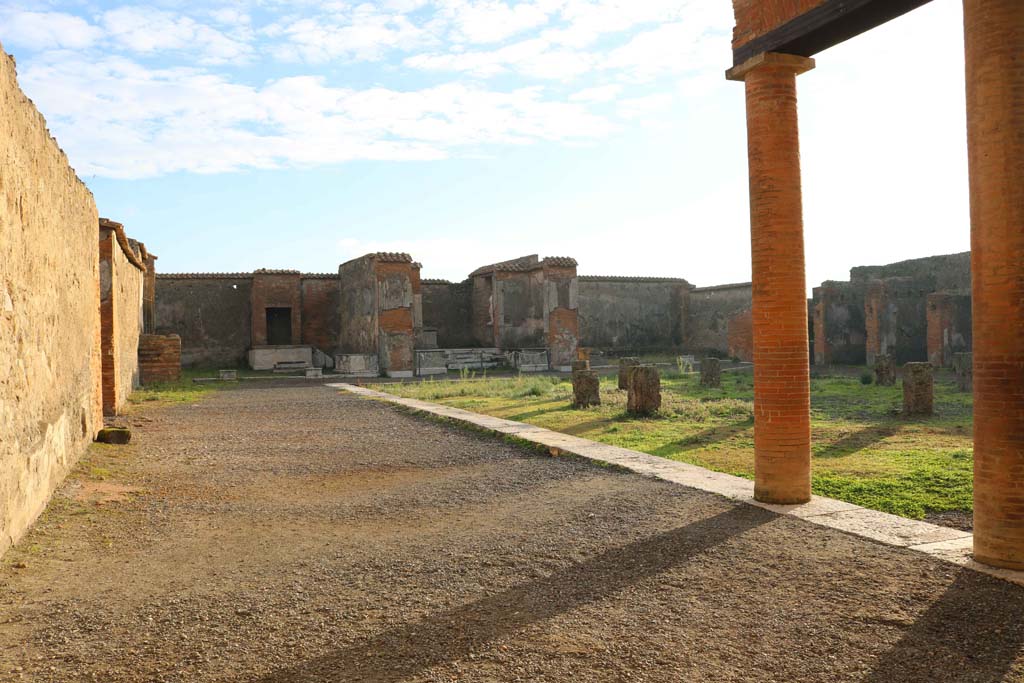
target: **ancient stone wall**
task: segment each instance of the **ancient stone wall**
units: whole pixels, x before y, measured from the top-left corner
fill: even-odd
[[[336,347],[340,330],[340,287],[337,273],[327,275],[303,275],[301,281],[301,340],[303,345],[311,345],[327,353],[331,353]]]
[[[471,281],[456,283],[438,280],[422,280],[422,306],[424,327],[437,329],[437,343],[440,348],[456,348],[473,347],[478,344],[473,332],[472,317],[472,299],[473,289]]]
[[[552,369],[565,370],[576,359],[580,336],[580,328],[578,310],[578,280],[575,261],[569,265],[566,260],[558,264],[549,259],[545,259],[543,270],[544,303],[543,310],[545,333],[545,346],[548,350],[549,364]]]
[[[245,273],[229,274],[158,274],[156,280],[156,334],[179,334],[182,341],[181,359],[184,367],[235,367],[245,364],[246,355],[251,346],[252,313],[251,309],[252,275]]]
[[[251,310],[252,330],[251,335],[253,347],[263,346],[276,342],[269,338],[267,308],[287,309],[290,311],[290,330],[286,327],[287,340],[276,340],[277,344],[300,345],[302,336],[302,324],[301,277],[298,271],[257,270],[253,273]]]
[[[752,328],[749,317],[752,304],[752,291],[750,282],[694,289],[690,291],[687,312],[684,347],[690,352],[697,354],[739,355],[730,353],[730,348],[752,353]]]
[[[62,151],[48,133],[44,119],[17,86],[14,61],[0,48],[0,285],[0,554],[20,538],[102,425],[100,335],[97,233],[98,215],[92,195],[75,174]]]
[[[138,349],[140,377],[142,384],[147,385],[158,383],[175,381],[181,377],[181,338],[177,335],[164,335],[144,334],[140,336]]]
[[[865,282],[893,277],[910,277],[930,282],[931,291],[971,291],[970,251],[956,254],[934,256],[909,260],[880,266],[864,266],[852,268],[850,272],[851,282]]]
[[[972,347],[972,304],[970,294],[962,293],[941,292],[927,295],[927,340],[928,360],[934,367],[952,367],[955,354],[969,352]]]
[[[145,270],[141,248],[138,243],[127,240],[122,225],[106,219],[99,219],[99,278],[101,329],[103,410],[108,416],[121,414],[132,391],[139,385],[138,344],[143,324],[143,297]]]
[[[685,322],[688,293],[692,286],[683,279],[662,278],[580,276],[579,281],[579,310],[581,341],[583,346],[615,350],[663,350],[681,348],[685,335]]]
[[[343,263],[339,268],[339,309],[340,325],[338,341],[338,351],[343,354],[377,354],[378,315],[376,281],[373,260],[369,255]]]
[[[416,291],[418,287],[418,270],[410,260],[403,259],[401,254],[378,254],[373,263],[376,276],[379,332],[378,337],[378,355],[381,370],[390,376],[403,376],[414,371],[414,359],[416,308]]]
[[[891,355],[898,366],[910,362],[923,362],[927,360],[927,295],[933,291],[934,279],[930,277],[890,277],[885,279],[869,281],[865,296],[866,361],[873,366],[877,354]]]
[[[829,281],[814,289],[813,319],[814,362],[819,365],[842,364],[863,365],[866,361],[865,298],[867,284],[863,282],[843,282]]]

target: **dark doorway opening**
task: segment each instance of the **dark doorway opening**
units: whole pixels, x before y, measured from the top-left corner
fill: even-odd
[[[292,344],[291,307],[267,307],[266,313],[267,345],[288,345]]]

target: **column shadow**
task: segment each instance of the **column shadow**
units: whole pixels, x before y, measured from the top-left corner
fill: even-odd
[[[1024,591],[1009,583],[968,570],[963,569],[944,594],[911,625],[894,647],[880,657],[875,666],[864,680],[870,683],[930,683],[937,680],[959,680],[977,683],[995,683],[1004,680],[1024,648]]]
[[[702,553],[775,518],[771,513],[746,506],[739,506],[718,515],[614,549],[559,571],[549,577],[515,586],[493,596],[392,629],[330,654],[279,670],[257,679],[257,683],[302,683],[348,681],[394,683],[436,665],[464,658],[498,638],[534,623],[546,620],[584,605],[598,601],[629,586],[683,564]]]

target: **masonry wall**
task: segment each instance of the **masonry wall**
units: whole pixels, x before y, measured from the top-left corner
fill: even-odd
[[[345,354],[378,354],[378,338],[376,277],[372,259],[365,257],[347,262],[339,267],[339,310],[340,324],[338,340],[338,351]]]
[[[841,282],[829,281],[814,289],[813,321],[814,361],[818,365],[841,364],[865,364],[866,358],[865,301],[867,282]]]
[[[494,273],[493,281],[494,285],[493,300],[496,334],[495,345],[502,349],[545,347],[544,275],[543,269],[538,268],[527,272],[510,271],[499,271]]]
[[[684,341],[685,350],[695,354],[714,353],[721,355],[735,355],[730,349],[745,353],[752,352],[752,329],[750,315],[752,304],[752,288],[750,283],[692,289],[689,294]]]
[[[579,281],[579,311],[581,342],[583,346],[613,350],[632,351],[673,349],[682,346],[685,335],[686,304],[691,286],[683,280],[643,278],[580,276]]]
[[[130,243],[118,229],[105,229],[101,227],[99,244],[100,264],[99,276],[101,328],[103,412],[107,415],[117,415],[122,413],[131,393],[140,383],[138,356],[138,345],[143,323],[143,297],[145,269],[137,243]]]
[[[246,355],[251,346],[251,307],[252,277],[246,274],[200,275],[158,275],[156,283],[156,333],[161,335],[180,334],[182,344],[181,359],[184,367],[230,367],[243,366],[246,362]]]
[[[733,47],[737,48],[783,25],[804,13],[824,4],[825,0],[733,0],[733,5],[736,24],[734,31]]]
[[[374,267],[378,300],[378,357],[381,370],[389,373],[400,372],[411,372],[414,368],[415,322],[416,318],[415,307],[418,284],[418,271],[409,263],[374,260]]]
[[[98,215],[92,195],[76,175],[47,129],[44,119],[17,86],[13,59],[0,49],[0,554],[18,540],[44,507],[47,500],[102,425],[100,377],[101,373],[97,235]]]
[[[472,315],[472,301],[473,289],[471,281],[459,283],[425,280],[421,284],[423,320],[424,327],[436,329],[439,348],[461,348],[477,346],[477,341],[473,334]]]
[[[341,326],[340,319],[340,289],[338,277],[333,275],[330,276],[303,276],[301,283],[302,293],[302,328],[301,332],[302,344],[311,345],[330,355],[336,347]]]
[[[955,254],[934,256],[909,260],[881,266],[865,266],[852,268],[850,274],[851,280],[864,282],[895,277],[908,277],[915,278],[930,288],[930,291],[961,290],[967,292],[971,290],[971,278],[970,251]]]
[[[253,275],[251,312],[252,330],[251,334],[252,346],[264,346],[269,345],[266,308],[290,308],[290,345],[301,345],[302,327],[302,309],[300,275],[297,271],[291,272],[256,271]]]
[[[883,279],[870,281],[867,285],[865,298],[866,360],[869,365],[873,364],[877,354],[891,354],[898,365],[910,362],[927,362],[927,318],[926,305],[927,295],[933,291],[935,280],[931,277],[890,277]]]
[[[955,353],[972,351],[972,303],[970,294],[961,293],[941,292],[927,295],[927,341],[928,361],[936,367],[951,367]]]

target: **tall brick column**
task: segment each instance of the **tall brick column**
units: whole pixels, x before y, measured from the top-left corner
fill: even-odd
[[[1024,570],[1024,4],[1019,0],[964,0],[967,100],[972,239],[975,446],[974,513],[974,558],[987,564]]]
[[[753,350],[755,389],[755,497],[760,501],[786,504],[807,502],[810,498],[810,419],[808,330],[796,86],[796,76],[814,67],[813,59],[768,52],[728,72],[729,79],[745,81],[746,89],[751,215],[753,299]]]

